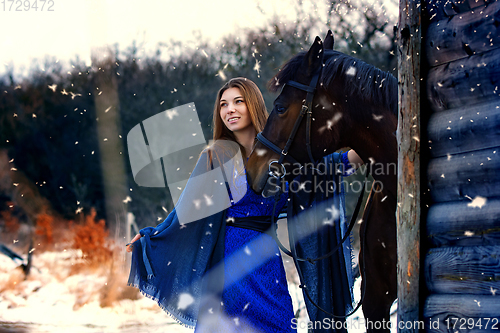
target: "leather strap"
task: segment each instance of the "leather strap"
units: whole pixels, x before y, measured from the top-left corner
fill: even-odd
[[[263,136],[262,132],[261,132],[257,134],[257,140],[258,140],[267,147],[274,151],[276,153],[280,155],[282,154],[282,149]],[[285,157],[289,162],[296,163],[301,164],[291,156],[289,155],[285,155]]]
[[[271,216],[252,216],[248,217],[228,217],[226,220],[226,226],[230,226],[248,229],[264,233],[268,232],[271,227]]]

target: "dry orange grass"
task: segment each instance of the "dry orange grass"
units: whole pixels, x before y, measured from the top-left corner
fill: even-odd
[[[14,202],[7,202],[8,210],[2,211],[0,213],[0,218],[3,220],[4,224],[4,232],[7,233],[16,233],[19,229],[20,225],[17,217],[13,216],[12,215],[12,210],[14,206]]]
[[[88,285],[77,288],[73,291],[76,297],[74,306],[75,310],[87,303],[97,298],[101,307],[108,307],[123,299],[138,299],[140,295],[137,289],[127,286],[128,271],[124,267],[124,249],[116,245],[109,237],[109,232],[103,219],[98,219],[96,210],[92,208],[88,214],[82,215],[79,222],[65,220],[55,214],[48,213],[48,209],[37,215],[36,222],[34,251],[33,266],[37,266],[37,255],[48,250],[57,252],[69,248],[76,249],[75,256],[54,262],[51,272],[62,283],[70,276],[78,274],[105,277],[105,283],[100,285],[94,284],[90,291]],[[6,290],[16,290],[25,278],[21,269],[15,269],[7,282],[1,289]],[[8,212],[0,212],[1,216],[8,216]]]
[[[138,299],[139,295],[137,289],[126,286],[126,276],[123,271],[121,263],[123,249],[119,248],[109,237],[109,232],[106,228],[104,219],[96,220],[96,211],[92,207],[90,214],[86,215],[82,224],[75,225],[71,228],[73,240],[73,248],[81,250],[84,261],[83,265],[73,269],[91,269],[106,270],[107,282],[99,291],[99,298],[101,307],[111,306],[113,303],[122,299]]]
[[[83,256],[83,258],[91,264],[96,263],[105,263],[112,259],[112,249],[113,245],[109,238],[109,232],[106,228],[105,221],[102,219],[96,221],[96,212],[93,207],[89,215],[85,216],[83,224],[76,224],[71,227],[73,243],[72,247],[75,249],[81,249]]]
[[[41,242],[45,244],[53,244],[54,240],[53,234],[54,230],[53,221],[54,223],[54,217],[44,212],[39,214],[36,220],[36,227],[35,234],[41,238]]]

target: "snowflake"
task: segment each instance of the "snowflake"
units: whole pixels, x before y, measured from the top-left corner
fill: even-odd
[[[356,68],[352,66],[346,71],[346,75],[353,76],[356,74]]]
[[[472,202],[467,204],[468,207],[472,207],[474,208],[476,207],[481,208],[486,204],[487,200],[486,198],[479,196],[477,196],[473,199],[472,200],[469,196],[465,196],[469,199],[473,201]]]
[[[201,201],[199,200],[193,200],[193,204],[195,205],[195,209],[199,210],[200,208]]]
[[[70,92],[72,100],[74,100],[75,97],[83,96],[80,94],[76,94],[72,92]]]
[[[211,206],[213,205],[213,201],[211,197],[210,197],[205,194],[204,195],[205,201],[207,206]]]
[[[166,111],[166,116],[170,119],[168,120],[172,120],[174,116],[178,116],[179,115],[177,111],[178,110],[173,109],[175,110],[170,110]]]
[[[256,149],[255,152],[257,155],[258,156],[262,156],[266,154],[267,152],[267,150],[265,149]]]
[[[332,126],[336,124],[342,117],[342,114],[340,113],[336,113],[331,120],[327,120],[326,125],[319,128],[318,131],[321,135],[326,129],[331,130]]]
[[[219,70],[217,75],[220,76],[222,80],[226,81],[227,79],[227,78],[224,72],[222,71],[224,70]]]
[[[331,215],[331,219],[326,219],[326,217],[323,221],[323,224],[327,224],[332,225],[334,224],[334,220],[337,219],[340,214],[340,211],[333,205],[332,204],[331,208],[326,208],[326,212],[330,213]]]

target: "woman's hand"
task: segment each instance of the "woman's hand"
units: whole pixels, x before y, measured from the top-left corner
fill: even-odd
[[[364,164],[364,163],[360,156],[352,149],[351,148],[348,152],[348,156],[349,162],[353,168],[357,170],[358,168]]]
[[[132,240],[127,244],[126,251],[128,252],[132,252],[133,247],[133,243],[138,240],[142,237],[140,234],[136,234]]]

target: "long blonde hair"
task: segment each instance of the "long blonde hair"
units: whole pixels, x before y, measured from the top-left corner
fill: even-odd
[[[264,128],[268,117],[268,115],[264,100],[261,92],[257,85],[252,81],[246,78],[238,77],[230,80],[220,89],[217,95],[214,107],[213,118],[213,140],[228,139],[237,142],[233,132],[227,128],[223,122],[220,113],[221,108],[220,103],[223,94],[227,89],[234,88],[238,88],[244,100],[250,115],[251,121],[257,133],[261,132]]]

